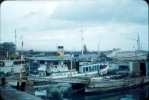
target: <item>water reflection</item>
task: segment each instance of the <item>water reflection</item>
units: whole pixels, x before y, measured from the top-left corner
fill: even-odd
[[[36,96],[40,97],[45,100],[63,100],[63,98],[64,94],[70,91],[69,89],[71,89],[71,85],[67,83],[58,83],[56,84],[41,85],[34,85],[35,95]]]
[[[34,85],[35,95],[36,96],[40,97],[44,100],[142,100],[147,99],[147,98],[149,95],[149,85],[147,85],[137,88],[127,90],[117,91],[102,93],[87,94],[83,93],[75,93],[73,89],[72,89],[70,84],[64,83],[60,83],[56,84],[40,85]]]

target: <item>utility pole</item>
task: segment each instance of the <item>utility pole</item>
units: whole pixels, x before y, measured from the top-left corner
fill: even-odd
[[[17,35],[16,34],[16,28],[15,30],[15,47],[16,45],[15,50],[15,54],[16,54],[16,50],[17,44],[16,44],[17,40],[16,42]]]

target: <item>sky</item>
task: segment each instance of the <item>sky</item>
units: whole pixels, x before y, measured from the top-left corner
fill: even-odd
[[[15,28],[16,30],[16,45],[18,50],[21,50],[21,41],[25,42],[23,48],[24,50],[45,51],[57,51],[56,46],[64,46],[64,50],[73,51],[82,51],[82,43],[86,45],[89,51],[98,51],[96,50],[102,51],[111,50],[114,48],[119,48],[124,51],[133,50],[137,50],[137,40],[139,34],[140,40],[140,46],[142,50],[148,50],[148,7],[147,3],[141,0],[51,0],[39,1],[33,0],[35,1],[4,1],[1,5],[1,16],[0,20],[1,28],[0,33],[1,31],[0,41],[1,43],[6,42],[11,42],[15,43]],[[24,38],[19,38],[22,36]],[[83,37],[83,42],[81,41]]]

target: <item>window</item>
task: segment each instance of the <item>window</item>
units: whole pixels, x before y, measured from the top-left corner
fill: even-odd
[[[83,67],[83,73],[87,72],[85,71],[85,67]]]
[[[88,71],[88,67],[86,67],[86,71]]]
[[[92,66],[92,71],[94,71],[94,66]]]

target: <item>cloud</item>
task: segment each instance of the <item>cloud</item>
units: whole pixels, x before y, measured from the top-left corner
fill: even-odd
[[[43,14],[39,12],[31,12],[26,15],[20,18],[29,18],[33,16]]]
[[[26,30],[27,31],[31,31],[35,30],[40,31],[63,29],[70,29],[77,28],[81,27],[80,23],[83,22],[83,27],[96,27],[100,24],[104,24],[102,25],[109,23],[128,23],[143,24],[147,24],[148,20],[147,13],[147,7],[144,2],[136,1],[122,1],[117,0],[113,1],[89,1],[83,2],[79,1],[75,3],[76,2],[67,1],[67,3],[58,3],[57,7],[56,4],[52,9],[55,7],[55,8],[52,12],[50,9],[45,6],[47,8],[46,10],[48,13],[48,9],[49,9],[49,15],[49,16],[41,11],[32,10],[28,13],[27,14],[20,17],[25,19],[20,20],[18,25],[17,26],[18,29]],[[141,3],[141,5],[140,5],[137,3]],[[38,6],[40,7],[41,6],[37,5]]]
[[[42,1],[37,3],[29,2],[28,3],[24,2],[15,2],[3,5],[2,8],[1,24],[2,40],[6,39],[12,41],[14,41],[14,31],[16,28],[18,36],[23,35],[24,39],[24,48],[28,49],[30,47],[35,50],[56,50],[56,44],[65,46],[65,50],[72,50],[73,47],[76,50],[82,50],[82,45],[81,38],[82,40],[80,29],[81,31],[81,21],[82,25],[84,42],[87,46],[88,50],[97,50],[97,46],[100,38],[100,50],[107,50],[112,49],[118,47],[124,50],[133,50],[132,46],[136,46],[136,41],[127,40],[126,38],[132,38],[137,39],[137,33],[139,33],[141,42],[145,50],[147,50],[148,43],[147,39],[148,35],[148,6],[142,1],[136,0],[134,1],[127,0],[120,1],[122,0],[99,0],[97,1],[79,1],[73,2],[75,1],[60,2],[62,1],[56,2],[44,2]],[[21,48],[21,44],[19,44],[17,48]],[[19,39],[16,40],[20,43],[22,42]]]
[[[75,3],[69,2],[66,4],[59,5],[50,16],[50,18],[55,19],[71,21],[73,20],[78,21],[96,22],[94,21],[103,22],[109,22],[126,23],[130,23],[147,24],[148,20],[148,7],[144,1],[122,1],[118,0],[112,1],[106,0],[108,1],[93,1],[81,2]]]

